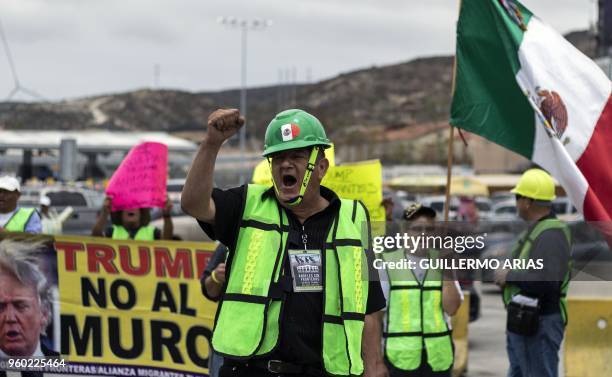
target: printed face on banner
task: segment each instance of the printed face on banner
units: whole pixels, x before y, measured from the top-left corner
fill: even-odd
[[[6,270],[0,269],[0,350],[10,356],[32,356],[39,345],[40,338],[48,321],[48,312],[42,306],[36,290],[36,286],[23,284],[14,276]]]
[[[55,267],[55,254],[51,240],[43,244],[37,243],[35,247],[29,248],[33,244],[24,242],[25,246],[21,246],[18,253],[3,253],[0,257],[0,351],[9,356],[27,357],[34,355],[39,348],[44,355],[55,354],[56,345],[53,340],[51,292],[56,289],[57,275]],[[15,243],[8,244],[4,241],[1,248],[8,248],[15,247]],[[26,253],[33,252],[36,258],[30,258]]]

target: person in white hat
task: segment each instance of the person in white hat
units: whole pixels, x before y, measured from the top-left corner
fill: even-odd
[[[40,206],[40,212],[42,224],[42,233],[47,234],[62,234],[63,230],[63,224],[70,216],[74,211],[73,207],[69,206],[64,209],[60,214],[53,208],[51,208],[51,199],[46,195],[42,195],[39,202]]]
[[[19,182],[16,178],[9,176],[0,176],[0,230],[14,232],[41,233],[42,229],[41,219],[35,208],[18,208],[17,203],[20,196],[20,186]]]

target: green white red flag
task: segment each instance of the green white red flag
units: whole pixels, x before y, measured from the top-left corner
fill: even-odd
[[[517,1],[503,0],[463,0],[457,30],[455,89],[453,95],[450,121],[452,125],[480,135],[526,157],[550,172],[562,185],[577,209],[590,221],[612,221],[612,83],[597,65]]]

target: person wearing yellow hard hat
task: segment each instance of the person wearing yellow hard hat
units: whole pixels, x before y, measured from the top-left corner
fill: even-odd
[[[272,175],[272,185],[249,184],[227,190],[213,189],[214,164],[222,144],[244,125],[245,120],[236,109],[218,109],[209,116],[207,132],[188,174],[181,198],[183,210],[198,220],[203,230],[211,237],[229,246],[221,297],[217,312],[212,339],[212,349],[225,358],[219,376],[368,376],[382,377],[387,375],[380,347],[381,332],[380,321],[385,300],[376,272],[369,269],[373,256],[370,245],[369,216],[364,205],[358,201],[341,199],[332,190],[320,185],[330,165],[324,153],[331,145],[321,122],[311,114],[299,109],[285,110],[274,117],[266,129],[263,154],[269,162]]]
[[[568,226],[556,217],[550,205],[555,198],[555,184],[553,178],[543,170],[534,168],[526,171],[512,191],[516,196],[516,203],[518,215],[529,224],[527,230],[520,235],[511,253],[509,261],[511,268],[498,269],[495,279],[497,284],[503,288],[503,299],[507,312],[507,350],[510,364],[508,377],[534,376],[543,377],[558,377],[559,350],[564,334],[564,330],[567,323],[566,296],[568,290],[571,270],[571,234]]]

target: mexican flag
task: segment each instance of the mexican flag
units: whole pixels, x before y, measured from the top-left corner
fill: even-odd
[[[612,217],[612,83],[597,65],[517,1],[503,0],[463,0],[457,27],[455,86],[451,110],[451,124],[479,135],[528,158],[548,171],[561,183],[576,207],[590,221],[610,221]]]

